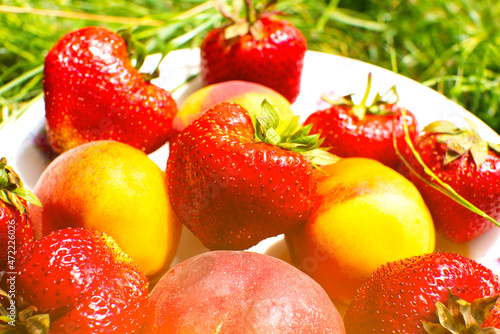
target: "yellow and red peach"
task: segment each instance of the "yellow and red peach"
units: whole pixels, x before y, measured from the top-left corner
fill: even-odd
[[[261,102],[265,99],[277,108],[281,118],[285,120],[290,120],[293,115],[290,104],[286,98],[274,90],[266,86],[257,83],[235,80],[210,85],[202,88],[189,95],[181,104],[178,112],[173,121],[173,130],[177,133],[181,131],[203,113],[221,102],[233,102],[241,105],[251,113],[260,114]]]
[[[150,295],[142,334],[187,333],[323,333],[341,334],[345,332],[341,316],[323,289],[308,276],[289,264],[274,257],[247,251],[212,251],[195,256],[182,262],[171,269],[162,277]]]
[[[34,192],[42,204],[42,208],[32,205],[30,209],[36,239],[55,231],[68,227],[80,227],[98,230],[112,236],[123,251],[133,258],[145,272],[152,283],[159,279],[168,269],[178,247],[182,225],[177,219],[170,205],[167,189],[165,174],[145,153],[129,145],[114,141],[96,141],[81,145],[65,152],[52,161],[42,174],[35,187]]]
[[[375,160],[364,158],[345,158],[329,166],[323,166],[321,171],[316,170],[317,189],[313,202],[313,212],[307,222],[286,233],[286,239],[294,264],[315,279],[326,291],[332,299],[346,303],[352,299],[357,288],[380,266],[388,262],[433,251],[435,246],[435,232],[432,219],[428,209],[416,187],[399,173]]]

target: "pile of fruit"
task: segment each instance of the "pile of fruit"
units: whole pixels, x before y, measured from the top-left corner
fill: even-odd
[[[201,45],[200,75],[205,85],[178,105],[171,93],[151,83],[151,73],[140,73],[140,57],[131,62],[130,57],[137,49],[132,38],[100,27],[87,27],[67,34],[47,53],[44,72],[46,130],[45,154],[51,161],[31,192],[5,158],[0,161],[0,333],[500,333],[500,280],[490,269],[463,255],[435,250],[437,234],[456,244],[472,241],[495,226],[500,218],[500,145],[481,140],[474,123],[463,129],[443,119],[420,130],[414,114],[379,93],[369,104],[371,74],[362,101],[357,105],[350,94],[341,98],[323,97],[328,106],[312,112],[303,123],[290,107],[299,94],[306,40],[299,30],[266,7],[255,9],[246,1],[246,20],[221,8],[229,23],[208,33]],[[252,247],[269,238],[284,235],[287,256],[280,257],[252,252]],[[203,250],[174,262],[186,233],[203,245]],[[168,144],[169,148],[167,166],[158,166],[148,155]]]

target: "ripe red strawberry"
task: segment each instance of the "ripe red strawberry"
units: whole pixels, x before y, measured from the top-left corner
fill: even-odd
[[[119,35],[107,29],[99,27],[87,27],[69,33],[59,40],[50,51],[45,59],[44,78],[45,107],[49,142],[56,153],[60,153],[81,144],[91,141],[109,139],[123,142],[149,153],[154,151],[166,142],[171,130],[173,118],[177,111],[177,106],[170,93],[146,81],[130,61],[125,40]]]
[[[495,220],[500,220],[500,146],[483,141],[478,134],[474,123],[469,121],[470,129],[460,128],[447,121],[439,121],[427,125],[415,141],[415,150],[420,156],[423,162],[439,179],[447,184],[464,198]],[[428,183],[432,178],[426,173],[414,154],[409,151],[405,154],[409,164],[417,173],[412,173],[406,168],[403,172],[417,187],[421,193],[433,217],[436,230],[451,241],[459,243],[470,241],[489,230],[494,225],[491,221],[459,204],[453,199],[432,187]],[[421,177],[428,181],[422,181]]]
[[[405,118],[402,114],[402,109],[395,103],[384,100],[383,96],[377,95],[371,105],[367,106],[366,101],[371,87],[371,76],[370,74],[366,93],[360,105],[355,105],[350,94],[339,100],[329,101],[330,107],[313,112],[306,120],[304,124],[313,124],[311,132],[320,134],[325,140],[323,145],[329,148],[330,152],[341,157],[364,157],[374,159],[396,170],[400,167],[401,161],[394,148],[393,139],[393,133],[395,134],[399,149],[406,146],[404,138],[403,121],[406,120],[411,138],[415,137],[417,133],[417,122],[415,116],[407,110]]]
[[[225,17],[229,19],[231,23],[209,31],[200,46],[201,54],[201,77],[206,85],[232,80],[241,80],[259,83],[269,87],[280,93],[291,102],[295,101],[300,91],[300,84],[304,58],[307,47],[307,41],[301,32],[291,23],[274,15],[270,12],[258,13],[253,7],[251,1],[246,1],[247,19],[230,16],[221,10]]]
[[[145,308],[147,303],[148,287],[146,276],[129,256],[123,253],[112,238],[103,233],[92,230],[68,228],[54,232],[37,241],[33,247],[31,256],[20,264],[16,285],[16,295],[18,309],[34,306],[38,313],[50,314],[50,333],[139,333],[145,314]]]
[[[6,157],[0,160],[0,272],[12,273],[16,271],[16,264],[20,261],[20,257],[26,253],[32,245],[34,241],[34,236],[32,224],[28,214],[27,200],[36,205],[41,205],[36,197],[29,189],[25,188],[19,176],[7,163]]]
[[[265,238],[277,235],[305,220],[311,212],[311,199],[316,187],[310,162],[324,164],[318,160],[325,152],[317,148],[321,143],[316,136],[308,136],[310,127],[294,132],[298,124],[298,117],[294,116],[284,131],[277,133],[276,128],[280,128],[276,111],[264,99],[262,116],[251,116],[242,106],[231,103],[222,103],[209,110],[183,130],[172,145],[166,169],[172,206],[178,217],[202,242],[208,249],[247,249]]]
[[[389,263],[376,270],[357,292],[356,296],[349,305],[344,318],[347,334],[370,333],[403,333],[407,334],[436,333],[498,333],[500,326],[500,305],[495,305],[500,293],[500,284],[496,275],[490,270],[475,261],[456,254],[448,253],[431,253]],[[477,331],[481,328],[496,327],[497,331]],[[447,320],[448,332],[438,322]],[[464,313],[469,318],[464,321],[464,317],[458,313]],[[445,318],[450,312],[454,317]],[[472,303],[473,312],[468,304]],[[442,314],[436,314],[437,308]]]

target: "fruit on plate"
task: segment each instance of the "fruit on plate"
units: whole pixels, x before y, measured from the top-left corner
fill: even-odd
[[[500,293],[500,285],[497,277],[493,272],[477,262],[457,254],[434,252],[389,263],[376,270],[357,292],[356,296],[348,307],[344,319],[347,333],[404,333],[408,334],[433,333],[498,333],[500,329],[500,308],[496,302]],[[495,331],[490,327],[496,327]]]
[[[394,148],[393,139],[393,134],[401,150],[407,145],[404,138],[403,121],[407,124],[410,138],[414,139],[417,134],[417,122],[415,116],[409,111],[405,111],[405,117],[402,113],[402,108],[390,100],[391,92],[395,92],[395,86],[384,95],[377,94],[369,106],[367,102],[371,87],[371,74],[369,74],[368,84],[363,99],[359,104],[355,104],[350,94],[339,99],[327,95],[323,96],[328,103],[328,107],[320,109],[309,116],[304,123],[314,125],[310,133],[318,133],[325,139],[323,146],[328,147],[330,152],[341,157],[364,157],[377,160],[396,170],[400,167],[401,161]]]
[[[153,152],[165,143],[170,135],[173,118],[177,111],[177,105],[169,92],[150,83],[130,62],[128,49],[132,40],[126,42],[119,34],[102,27],[87,27],[65,34],[46,55],[43,82],[48,139],[54,151],[60,153],[86,142],[105,139],[124,142],[147,153]]]
[[[241,105],[250,112],[256,114],[260,114],[262,100],[267,99],[280,113],[280,118],[284,119],[283,125],[292,118],[293,114],[288,100],[274,90],[266,86],[252,82],[237,80],[230,80],[206,86],[190,94],[182,103],[173,121],[173,130],[178,133],[191,123],[203,113],[219,103],[226,102],[233,102]]]
[[[52,161],[40,177],[34,189],[42,204],[41,208],[33,207],[32,216],[36,238],[66,227],[81,227],[95,229],[106,233],[113,237],[124,252],[130,255],[146,273],[151,282],[159,278],[168,268],[178,246],[182,226],[173,213],[168,198],[165,174],[145,153],[129,145],[114,141],[96,141],[81,145],[62,154]]]
[[[48,314],[50,318],[50,333],[139,333],[144,317],[147,304],[148,284],[145,274],[130,257],[121,250],[112,238],[103,233],[94,230],[69,228],[53,232],[36,242],[29,256],[20,264],[17,278],[15,294],[19,311],[33,306],[32,316]],[[35,333],[46,333],[41,331]]]
[[[24,187],[23,183],[20,177],[11,167],[7,165],[7,160],[4,156],[0,161],[0,272],[15,272],[16,264],[19,260],[20,255],[24,254],[24,248],[29,249],[32,245],[34,241],[34,236],[33,229],[28,209],[28,202],[33,203],[35,205],[40,205],[39,201],[29,189]]]
[[[433,251],[435,244],[435,233],[431,216],[421,196],[414,185],[396,171],[372,159],[364,158],[345,158],[334,164],[322,167],[322,171],[316,171],[317,189],[313,199],[313,212],[307,221],[288,231],[285,236],[294,264],[321,284],[331,298],[345,303],[352,299],[356,290],[372,273],[378,267],[388,262]]]
[[[408,168],[403,171],[418,188],[427,204],[432,215],[437,231],[450,240],[457,243],[467,242],[481,235],[493,227],[492,221],[485,217],[484,213],[496,221],[500,220],[500,148],[498,144],[488,143],[481,138],[477,132],[477,125],[472,121],[468,120],[469,128],[459,127],[448,121],[437,121],[426,126],[416,140],[414,147],[421,160],[438,178],[449,186],[457,193],[481,210],[484,214],[477,214],[458,203],[453,199],[432,187],[429,182],[435,179],[426,173],[422,165],[415,155],[408,150],[406,155],[409,165],[415,172],[411,172]]]
[[[266,7],[259,11],[254,8],[251,1],[245,1],[246,18],[239,17],[239,13],[231,15],[227,9],[221,8],[221,12],[229,20],[228,24],[209,31],[200,46],[200,72],[203,82],[207,85],[230,80],[242,80],[256,82],[269,87],[279,92],[292,103],[295,101],[300,91],[300,84],[304,58],[307,47],[307,41],[299,29],[289,22],[276,16]]]
[[[179,333],[337,333],[345,333],[341,316],[322,288],[312,279],[284,261],[267,255],[245,251],[212,251],[195,256],[180,263],[168,271],[155,287],[150,295],[142,334]]]
[[[311,199],[316,187],[315,181],[310,163],[323,156],[324,151],[317,148],[321,143],[317,136],[308,136],[308,127],[293,132],[298,126],[298,117],[294,117],[280,134],[276,130],[280,121],[276,109],[264,100],[261,117],[252,116],[240,105],[232,103],[221,103],[206,112],[182,131],[172,144],[166,167],[169,186],[168,190],[172,206],[178,217],[201,241],[209,249],[246,249],[269,237],[277,235],[307,219],[311,211]]]

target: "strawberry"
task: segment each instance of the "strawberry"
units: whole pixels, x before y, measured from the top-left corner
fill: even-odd
[[[418,155],[413,154],[408,148],[406,153],[408,166],[414,171],[406,168],[402,171],[417,187],[421,193],[432,215],[436,230],[449,240],[458,243],[467,242],[479,236],[493,227],[493,220],[500,220],[500,146],[483,141],[477,132],[477,125],[471,121],[468,121],[470,129],[460,128],[447,121],[438,121],[430,124],[424,128],[415,141],[414,149]],[[434,187],[436,179],[427,173],[422,166],[421,161],[436,176],[483,213],[477,214]]]
[[[50,333],[139,333],[144,318],[148,292],[148,283],[145,275],[130,257],[121,250],[112,238],[101,232],[79,228],[75,229],[69,228],[54,232],[37,241],[33,247],[30,257],[20,263],[16,284],[16,299],[18,309],[27,308],[42,314],[48,314],[50,318]]]
[[[307,219],[311,211],[311,202],[316,186],[310,162],[324,164],[331,162],[323,150],[318,148],[322,141],[316,136],[308,136],[310,126],[296,131],[298,124],[298,116],[293,116],[288,126],[282,127],[278,119],[278,112],[264,99],[261,116],[250,115],[242,106],[232,103],[221,103],[206,112],[182,131],[172,145],[167,164],[168,190],[173,209],[179,218],[202,242],[208,249],[247,249],[265,238],[277,235]]]
[[[347,333],[404,333],[408,334],[433,333],[498,333],[500,326],[500,306],[496,305],[500,290],[500,283],[497,276],[490,270],[477,262],[457,254],[436,252],[388,263],[378,268],[372,275],[358,290],[355,297],[349,305],[344,318]],[[497,327],[496,332],[490,327]]]
[[[32,245],[34,241],[34,234],[32,224],[29,216],[27,203],[28,201],[36,205],[40,205],[39,201],[33,193],[23,185],[22,181],[18,175],[7,163],[6,157],[0,160],[0,271],[10,273],[15,272],[17,262],[20,260],[20,256],[25,254]]]
[[[28,211],[28,207],[27,203],[30,202],[36,205],[40,205],[39,201],[29,189],[25,188],[22,181],[19,176],[11,167],[7,165],[7,161],[5,157],[0,160],[0,289],[0,333],[7,333],[14,329],[15,322],[16,306],[14,300],[16,289],[17,271],[20,262],[28,256],[35,241],[34,236],[33,228]],[[28,315],[25,311],[24,315]]]
[[[230,80],[241,80],[259,83],[269,87],[280,93],[291,102],[295,101],[300,91],[300,84],[304,58],[307,47],[307,41],[299,29],[289,22],[279,18],[271,12],[264,12],[271,4],[267,5],[263,10],[257,11],[253,6],[251,0],[245,1],[247,13],[247,18],[243,19],[236,15],[230,15],[221,7],[221,12],[230,22],[225,25],[209,31],[200,46],[201,57],[200,62],[200,71],[203,82],[207,85]]]
[[[81,144],[91,141],[106,139],[121,141],[149,153],[153,152],[167,141],[172,127],[172,121],[177,111],[177,106],[169,92],[146,81],[130,61],[127,48],[132,42],[127,43],[118,33],[99,27],[87,27],[66,34],[55,44],[46,57],[45,62],[43,82],[48,139],[54,151],[60,153]]]
[[[402,114],[402,109],[394,102],[389,102],[385,97],[388,92],[382,96],[377,94],[371,105],[366,105],[366,101],[370,92],[371,82],[371,73],[368,78],[368,85],[361,103],[357,106],[352,99],[352,95],[345,96],[340,99],[333,99],[325,95],[325,99],[330,105],[326,108],[318,110],[310,115],[304,123],[313,125],[311,132],[320,134],[325,140],[323,145],[329,148],[330,152],[341,157],[364,157],[374,159],[398,171],[401,162],[393,146],[393,133],[396,137],[399,147],[404,147],[405,143],[403,127],[403,120],[407,123],[411,139],[417,135],[417,122],[415,116],[407,110],[404,118]],[[390,91],[395,92],[395,86]]]

